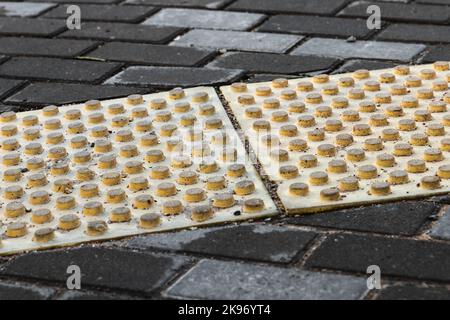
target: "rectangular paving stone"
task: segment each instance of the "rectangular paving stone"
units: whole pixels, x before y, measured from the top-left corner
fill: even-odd
[[[117,84],[143,86],[152,86],[166,88],[179,86],[186,87],[202,85],[208,85],[224,83],[240,79],[244,73],[242,70],[226,69],[191,68],[173,67],[157,67],[133,66],[127,68],[123,71],[109,79],[104,83],[109,84]]]
[[[2,98],[9,94],[10,93],[23,84],[23,82],[19,80],[4,79],[0,78],[0,98]]]
[[[384,2],[383,3],[371,1],[357,1],[352,3],[340,12],[339,12],[338,16],[351,17],[358,17],[367,18],[370,14],[367,13],[367,8],[371,5],[377,5],[381,8],[382,19],[387,20],[400,21],[430,23],[446,23],[450,18],[450,7],[442,7],[429,5],[413,4],[392,3]]]
[[[171,250],[228,257],[236,259],[247,259],[263,261],[286,263],[291,262],[294,258],[303,253],[307,247],[315,237],[315,233],[302,231],[290,228],[258,224],[256,225],[247,225],[202,229],[191,231],[181,231],[176,233],[158,234],[135,238],[128,241],[123,244],[128,248],[152,250],[152,249]]]
[[[69,30],[58,36],[61,37],[82,39],[91,39],[112,41],[114,40],[134,42],[165,43],[174,38],[184,30],[182,28],[149,26],[121,23],[86,22],[81,24],[81,30]]]
[[[450,44],[446,45],[438,45],[429,47],[427,53],[424,55],[423,60],[425,62],[446,61],[450,61]]]
[[[67,283],[67,266],[74,265],[79,266],[82,274],[81,282],[84,287],[93,286],[150,293],[163,285],[170,279],[184,266],[189,263],[189,259],[183,257],[140,253],[110,249],[85,247],[71,250],[54,251],[33,253],[19,256],[0,268],[0,275],[9,276]]]
[[[434,43],[450,43],[450,26],[429,25],[421,24],[391,24],[389,26],[376,36],[377,39],[395,41],[427,42]]]
[[[0,301],[15,300],[46,300],[50,298],[55,292],[55,290],[41,285],[38,286],[29,284],[21,283],[8,283],[3,280],[0,284]]]
[[[250,29],[264,19],[265,15],[258,14],[237,12],[204,10],[194,9],[183,9],[169,8],[167,9],[163,9],[143,22],[144,26],[145,25],[172,26],[190,28],[210,29],[233,30],[244,31]]]
[[[176,45],[194,47],[199,47],[234,50],[250,51],[280,53],[284,53],[304,38],[300,36],[253,32],[224,31],[210,30],[191,30],[172,43],[172,45]]]
[[[41,56],[64,57],[72,57],[80,55],[96,47],[98,43],[93,41],[81,40],[50,39],[40,38],[9,37],[8,37],[0,38],[0,53],[11,55],[36,55]]]
[[[120,68],[121,64],[108,62],[103,62],[80,60],[67,60],[51,58],[25,57],[14,57],[0,65],[0,75],[31,79],[46,79],[72,81],[80,81],[92,82],[100,80],[112,74]]]
[[[11,104],[18,105],[23,111],[27,110],[26,106],[30,107],[50,105],[51,104],[59,105],[86,101],[96,99],[101,99],[114,98],[122,96],[127,96],[131,94],[148,92],[148,89],[142,89],[142,88],[118,86],[96,85],[61,83],[32,83],[17,93],[9,97],[6,101]]]
[[[334,74],[352,72],[362,69],[372,70],[392,68],[396,66],[396,64],[392,62],[388,61],[378,61],[374,60],[372,61],[368,60],[356,59],[346,61],[342,66],[332,72]]]
[[[10,35],[33,36],[52,36],[57,34],[61,32],[66,29],[65,21],[59,20],[37,19],[26,18],[10,17],[0,17],[0,35]]]
[[[376,236],[366,236],[343,234],[329,235],[326,240],[315,250],[306,262],[306,267],[313,268],[336,270],[340,270],[350,272],[366,273],[367,267],[371,265],[376,265],[380,267],[382,276],[388,276],[414,278],[419,280],[446,281],[450,281],[450,254],[450,244],[436,242],[387,238]]]
[[[400,285],[390,286],[381,290],[381,292],[377,295],[376,300],[450,300],[450,290],[442,287],[420,287],[416,285],[410,284],[405,285]]]
[[[353,36],[359,39],[364,39],[374,31],[367,29],[366,20],[360,19],[351,19],[331,17],[323,17],[303,15],[276,15],[271,17],[258,28],[258,31],[265,32],[287,33],[307,35],[320,35],[342,37],[348,37]]]
[[[296,217],[287,219],[287,223],[291,224],[350,230],[365,232],[405,235],[412,235],[417,234],[421,227],[430,217],[438,212],[440,208],[437,204],[429,202],[421,202],[415,201],[413,202],[400,202],[389,204],[383,204],[366,207],[336,211],[325,213]]]
[[[346,4],[347,0],[323,0],[319,1],[315,0],[285,0],[281,1],[277,0],[238,0],[226,9],[246,11],[267,12],[271,13],[275,12],[280,13],[298,13],[321,14],[330,15],[336,12]]]
[[[158,65],[187,66],[196,66],[201,64],[214,55],[214,52],[210,50],[201,50],[194,48],[180,47],[160,45],[145,44],[118,42],[111,42],[113,43],[108,43],[96,50],[86,55],[88,56],[107,60],[118,61],[122,61]]]
[[[55,4],[42,2],[38,3],[28,2],[0,2],[0,16],[5,16],[28,17],[32,17],[37,16],[45,11],[57,5]]]
[[[353,300],[362,298],[368,290],[365,279],[357,277],[299,270],[225,261],[202,260],[186,274],[177,280],[165,293],[168,297],[188,299],[262,300]]]
[[[80,7],[82,14],[82,21],[90,21],[88,20],[96,21],[125,22],[137,22],[141,21],[152,13],[156,11],[156,8],[145,6],[130,6],[108,5],[82,4],[78,6]],[[41,16],[44,18],[56,18],[67,19],[67,7],[70,5],[61,5]]]
[[[229,52],[217,58],[208,65],[210,67],[219,68],[242,69],[250,72],[296,74],[331,68],[338,61],[335,59],[325,58],[310,56],[294,56],[282,54],[251,53],[245,52]]]
[[[205,8],[210,9],[218,9],[223,7],[234,0],[182,0],[184,1],[176,0],[128,0],[124,3],[128,4],[149,5],[161,6],[166,7],[164,6],[173,7],[171,6],[180,7]]]
[[[450,240],[450,209],[448,208],[447,208],[443,216],[436,223],[433,227],[430,234],[434,238],[446,240]]]
[[[345,40],[313,38],[307,41],[301,45],[292,52],[293,55],[313,55],[329,57],[344,58],[358,58],[373,59],[390,60],[409,61],[426,48],[426,45],[414,44],[410,44],[375,41],[366,41],[346,42]]]

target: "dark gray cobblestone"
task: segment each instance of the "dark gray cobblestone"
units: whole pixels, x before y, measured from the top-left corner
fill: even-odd
[[[381,10],[383,19],[395,21],[408,21],[410,22],[415,21],[423,23],[446,23],[450,18],[450,7],[445,7],[428,5],[416,4],[391,3],[387,2],[382,3],[371,1],[358,1],[352,3],[338,14],[339,16],[352,17],[359,17],[366,18],[370,15],[367,12],[367,8],[371,5],[375,4],[379,6]]]
[[[152,292],[162,286],[174,276],[179,269],[191,262],[187,258],[175,256],[149,254],[111,249],[85,247],[74,249],[33,253],[20,256],[0,267],[0,276],[11,276],[32,279],[42,279],[50,281],[66,283],[68,266],[75,265],[79,266],[82,274],[81,280],[84,286],[99,287],[148,293]]]
[[[92,82],[98,81],[117,71],[122,65],[118,63],[104,62],[81,60],[68,60],[48,58],[24,57],[15,57],[0,65],[0,76],[6,76],[27,79],[61,80],[65,81]]]
[[[337,63],[338,60],[327,58],[321,58],[313,56],[293,56],[281,54],[248,53],[244,52],[231,52],[220,56],[209,64],[208,66],[212,67],[238,69],[246,70],[257,73],[270,73],[299,74],[318,70],[322,70],[330,68]]]
[[[319,14],[323,14],[327,15],[332,14],[339,10],[344,5],[349,1],[347,0],[323,0],[319,1],[315,0],[286,0],[282,1],[276,0],[238,0],[228,7],[228,9],[234,10],[279,13],[298,13]]]
[[[0,78],[0,98],[7,96],[9,93],[15,91],[13,90],[21,86],[23,82],[19,80],[3,79]]]
[[[10,35],[33,36],[52,36],[58,34],[66,29],[65,21],[59,20],[35,19],[28,18],[8,17],[0,17],[0,35]]]
[[[157,249],[196,253],[234,258],[286,263],[290,262],[296,257],[303,252],[316,236],[314,233],[302,231],[291,228],[261,225],[248,225],[228,227],[212,228],[204,228],[193,231],[182,231],[174,233],[158,234],[135,238],[129,241],[125,242],[124,246],[131,248],[152,250],[150,249]]]
[[[376,38],[381,40],[398,41],[422,42],[439,43],[450,43],[449,33],[450,35],[450,26],[446,25],[446,26],[429,25],[419,24],[392,24],[379,34],[378,34]]]
[[[418,233],[422,225],[427,222],[430,216],[436,214],[440,208],[437,204],[429,202],[399,202],[401,203],[384,204],[324,213],[297,217],[287,219],[288,223],[299,225],[305,225],[328,228],[349,230],[378,233],[405,235],[414,235]],[[450,224],[447,228],[450,228]]]
[[[79,5],[83,16],[82,20],[87,21],[91,20],[96,21],[127,22],[139,22],[152,13],[156,11],[156,9],[152,7],[140,6],[109,6],[89,4]],[[44,18],[62,18],[64,19],[68,17],[67,10],[68,5],[61,5],[56,8],[41,16]]]
[[[19,92],[14,94],[7,98],[6,102],[9,103],[20,106],[30,107],[54,104],[58,105],[86,101],[93,99],[105,99],[125,96],[136,93],[146,93],[150,90],[141,88],[99,85],[73,84],[64,83],[32,83]],[[28,108],[24,108],[20,111],[24,111]]]
[[[42,38],[6,37],[0,39],[0,53],[12,55],[32,55],[39,56],[62,57],[75,57],[84,53],[85,52],[90,50],[98,45],[98,43],[93,41],[83,40],[48,39]]]
[[[445,61],[449,61],[450,59],[450,45],[440,45],[438,46],[434,46],[430,48],[430,49],[425,55],[423,59],[424,62]]]
[[[304,35],[321,35],[335,37],[348,37],[353,36],[359,39],[364,39],[373,32],[366,27],[366,21],[362,19],[348,19],[332,17],[322,17],[302,15],[278,15],[272,17],[263,24],[258,30],[262,32],[290,33]]]
[[[376,265],[380,267],[384,276],[388,275],[398,277],[412,278],[423,280],[450,282],[450,254],[450,243],[443,243],[426,241],[386,238],[378,236],[371,236],[339,234],[329,236],[313,253],[306,262],[306,268],[337,270],[341,270],[349,272],[357,272],[365,274],[368,266],[372,265]]]
[[[86,22],[81,25],[81,30],[69,30],[59,35],[59,37],[75,38],[80,39],[92,39],[110,41],[123,41],[151,43],[165,43],[171,40],[183,31],[183,28],[169,27],[162,27],[138,25],[134,24],[118,23]]]
[[[210,58],[214,55],[214,51],[208,50],[201,50],[192,48],[158,45],[117,42],[111,42],[113,43],[108,43],[96,50],[86,55],[88,56],[106,60],[148,64],[155,65],[170,66],[196,66]]]

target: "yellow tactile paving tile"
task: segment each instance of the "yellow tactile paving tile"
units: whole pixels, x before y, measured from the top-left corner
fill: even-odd
[[[450,131],[449,95],[448,88],[450,74],[448,62],[437,62],[429,65],[401,66],[391,69],[370,71],[360,70],[352,73],[332,75],[318,75],[311,78],[295,79],[277,79],[271,82],[251,84],[238,83],[220,88],[223,93],[269,178],[279,184],[278,193],[287,211],[293,213],[324,211],[338,207],[381,202],[446,193],[450,191],[450,139],[447,135]]]
[[[132,235],[269,216],[276,213],[276,207],[252,165],[246,161],[246,152],[221,103],[213,88],[200,87],[184,90],[180,89],[142,96],[138,95],[105,101],[90,101],[84,104],[60,107],[50,106],[41,110],[18,113],[8,112],[0,115],[1,175],[1,230],[0,255],[23,251],[69,245],[88,241],[117,238]]]

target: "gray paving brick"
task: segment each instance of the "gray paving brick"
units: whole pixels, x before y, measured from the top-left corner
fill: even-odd
[[[151,293],[172,278],[190,259],[184,257],[163,255],[155,255],[100,248],[83,247],[71,250],[37,252],[20,256],[16,258],[0,268],[0,275],[4,275],[66,283],[68,266],[75,265],[79,266],[82,274],[81,283],[82,289],[91,286]]]
[[[104,82],[107,84],[117,84],[143,86],[151,86],[164,88],[168,88],[176,86],[180,86],[185,87],[203,85],[222,84],[238,80],[245,73],[241,70],[225,69],[191,68],[173,67],[156,67],[134,66],[128,68]]]
[[[176,281],[165,293],[170,297],[202,299],[249,300],[259,299],[284,300],[302,300],[359,299],[365,294],[367,287],[365,279],[356,277],[312,272],[274,267],[240,263],[209,260],[203,260],[185,275]]]
[[[410,4],[395,3],[383,2],[383,3],[371,1],[358,1],[352,3],[338,14],[339,16],[354,17],[361,17],[366,18],[370,15],[367,12],[367,7],[374,4],[379,6],[381,10],[382,19],[386,20],[401,21],[413,22],[415,21],[425,23],[446,23],[450,18],[450,7],[442,7],[430,5]]]
[[[423,58],[423,62],[447,61],[449,61],[450,59],[450,44],[449,44],[447,45],[432,46]]]
[[[450,240],[450,210],[448,207],[444,214],[440,219],[434,226],[432,229],[431,233],[430,233],[432,237],[440,239],[449,240]]]
[[[86,55],[89,56],[108,60],[121,61],[158,65],[187,66],[196,66],[201,64],[208,59],[213,56],[214,52],[209,50],[201,50],[193,48],[158,45],[133,43],[115,42],[108,43],[96,50]]]
[[[0,2],[0,16],[5,16],[28,17],[32,17],[37,16],[45,11],[57,5],[56,4],[48,3],[40,2],[42,3],[22,2]]]
[[[19,80],[1,79],[0,77],[0,98],[2,98],[6,96],[17,88],[23,84],[23,82]]]
[[[143,249],[157,248],[158,249],[207,254],[226,257],[264,261],[288,263],[305,250],[308,245],[314,238],[315,234],[311,232],[307,232],[289,228],[258,224],[256,225],[247,225],[213,228],[205,228],[192,231],[183,231],[174,233],[158,234],[135,238],[126,242],[125,246],[130,248]]]
[[[260,14],[236,12],[192,9],[186,9],[168,8],[160,11],[143,22],[144,25],[174,26],[179,27],[210,29],[233,30],[244,31],[250,29],[264,19],[265,16]]]
[[[7,37],[0,38],[0,53],[12,55],[36,55],[41,56],[64,57],[72,57],[77,56],[97,46],[98,42],[83,40],[48,39],[42,38]]]
[[[377,39],[385,40],[398,41],[425,42],[436,43],[450,43],[450,26],[429,25],[421,24],[391,24],[379,34],[377,35]]]
[[[368,265],[376,265],[380,267],[382,276],[392,276],[397,277],[412,278],[420,280],[441,281],[450,282],[450,244],[446,244],[438,242],[403,239],[398,239],[375,236],[370,236],[343,234],[329,235],[326,240],[314,251],[305,264],[307,268],[338,270],[350,272],[366,273]]]
[[[234,0],[181,0],[183,1],[177,0],[128,0],[124,3],[129,4],[148,5],[163,6],[188,7],[199,8],[218,9],[223,7],[229,3]]]
[[[247,11],[288,13],[299,13],[322,14],[333,14],[345,5],[348,0],[319,0],[321,1],[313,0],[285,0],[281,1],[277,0],[237,0],[227,9]]]
[[[348,37],[353,36],[359,39],[364,39],[374,31],[368,29],[366,25],[366,20],[360,19],[350,19],[331,17],[323,17],[303,15],[277,15],[271,17],[258,28],[258,31],[267,32],[287,33],[309,35],[320,35],[342,37]]]
[[[422,225],[428,220],[430,216],[435,214],[439,211],[440,206],[431,202],[404,202],[388,204],[384,204],[325,213],[319,214],[300,216],[287,219],[288,223],[329,228],[352,230],[365,232],[369,232],[404,235],[413,235],[418,233]]]
[[[253,72],[295,74],[303,73],[318,70],[327,69],[334,65],[337,61],[336,59],[325,58],[310,56],[294,56],[282,54],[254,53],[242,52],[229,52],[217,58],[207,66],[222,68],[241,69]]]
[[[2,280],[2,283],[0,283],[0,301],[11,300],[46,300],[50,298],[54,294],[55,290],[48,288],[44,286],[38,286],[22,283],[7,283]]]
[[[411,285],[402,285],[390,286],[382,290],[377,296],[376,300],[450,300],[450,290],[442,287],[419,287],[415,285],[409,284]]]
[[[389,68],[395,67],[397,64],[392,62],[386,61],[375,61],[355,59],[354,59],[346,61],[342,66],[341,66],[332,73],[343,73],[352,72],[361,69],[373,70]]]
[[[26,57],[14,57],[0,65],[0,75],[31,79],[46,79],[57,80],[94,82],[104,78],[118,70],[122,64],[115,63],[80,60],[69,60],[50,58]]]
[[[152,13],[156,11],[156,9],[152,7],[142,6],[130,6],[108,5],[82,4],[78,6],[80,7],[82,14],[82,21],[100,21],[123,22],[139,22]],[[41,16],[44,18],[58,18],[67,19],[67,7],[70,5],[61,5]]]
[[[94,99],[105,99],[125,96],[136,93],[147,93],[148,91],[141,88],[116,86],[98,85],[75,84],[65,83],[32,83],[17,93],[9,97],[5,102],[11,104],[20,106],[21,111],[26,111],[30,106],[33,107],[54,104],[59,105],[79,102],[83,102]]]
[[[251,32],[225,31],[203,30],[192,30],[171,43],[175,45],[197,47],[202,47],[220,49],[238,50],[247,51],[281,53],[285,52],[299,42],[303,37],[299,36]]]
[[[112,40],[117,40],[135,42],[165,43],[172,39],[183,31],[185,29],[173,27],[162,27],[138,25],[134,24],[118,23],[87,22],[81,24],[81,30],[69,30],[61,34],[59,37],[63,37],[85,39]]]
[[[293,55],[312,55],[341,58],[359,58],[372,59],[391,60],[408,61],[424,50],[427,46],[418,44],[409,44],[375,41],[368,41],[346,42],[345,40],[329,39],[313,38],[304,43],[292,52]]]
[[[65,21],[59,20],[35,19],[28,18],[8,17],[0,17],[0,35],[11,35],[34,36],[52,36],[57,34],[65,30],[66,26]]]

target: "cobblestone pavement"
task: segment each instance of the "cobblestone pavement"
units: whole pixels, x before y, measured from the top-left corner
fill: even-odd
[[[320,0],[27,0],[30,2],[0,2],[0,110],[24,111],[50,104],[61,104],[122,96],[132,93],[148,93],[177,86],[218,85],[241,79],[247,81],[261,81],[281,77],[294,77],[322,72],[334,73],[366,68],[371,69],[389,67],[399,63],[415,63],[450,60],[450,0],[386,0],[382,1]],[[263,221],[131,238],[123,240],[0,258],[0,300],[11,298],[47,299],[177,298],[274,299],[450,299],[450,199],[447,195],[423,200],[401,202],[306,216],[289,217],[283,216]],[[82,30],[66,30],[66,8],[73,3],[81,6]],[[81,291],[66,290],[67,265],[79,265],[83,274]],[[366,28],[367,6],[375,3],[380,6],[383,20],[381,31]],[[379,265],[382,275],[382,290],[368,290],[366,269],[369,265]]]

